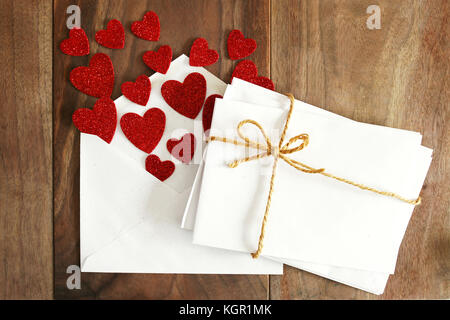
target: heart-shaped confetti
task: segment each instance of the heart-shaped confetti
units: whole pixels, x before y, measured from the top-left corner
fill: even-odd
[[[203,38],[197,38],[194,42],[190,50],[189,61],[190,66],[200,66],[198,67],[207,66],[213,64],[218,61],[219,56],[217,51],[208,48],[208,41]]]
[[[104,98],[98,99],[92,110],[85,108],[78,109],[73,113],[72,118],[74,125],[83,133],[96,135],[108,143],[111,142],[115,133],[117,122],[117,111],[114,102],[109,98]]]
[[[148,11],[144,16],[142,21],[135,21],[131,26],[131,31],[138,37],[145,40],[154,41],[158,41],[160,36],[160,24],[159,19],[156,13],[152,11]]]
[[[89,41],[84,30],[80,28],[75,27],[70,30],[69,34],[69,38],[62,41],[60,45],[60,50],[65,54],[72,56],[81,56],[88,55],[90,51]]]
[[[150,96],[151,88],[151,83],[149,78],[145,75],[140,75],[135,82],[126,82],[122,84],[121,89],[124,96],[131,101],[143,106],[146,106]]]
[[[108,22],[106,30],[101,30],[96,33],[95,38],[96,42],[105,47],[113,49],[120,49],[124,48],[125,40],[125,34],[123,26],[119,20],[113,19]]]
[[[171,139],[167,141],[166,145],[168,150],[175,158],[179,160],[183,163],[188,164],[192,160],[194,155],[196,142],[194,134],[188,133],[181,137],[181,139]]]
[[[120,120],[120,125],[123,132],[130,142],[139,149],[147,153],[151,153],[159,142],[163,134],[165,128],[166,118],[164,112],[158,108],[151,108],[145,113],[143,117],[134,113],[128,113],[122,116]]]
[[[256,65],[252,61],[248,60],[244,60],[239,62],[233,71],[231,79],[235,77],[239,78],[252,83],[271,90],[274,90],[274,85],[272,81],[268,78],[260,76],[258,76],[258,71]]]
[[[144,54],[143,59],[144,62],[148,67],[157,72],[164,74],[168,71],[172,60],[172,50],[170,46],[164,45],[159,48],[158,51],[148,51]]]
[[[240,30],[232,30],[229,34],[227,42],[227,46],[228,52],[230,59],[235,60],[241,59],[246,57],[252,54],[256,50],[257,44],[255,40],[249,38],[245,38],[243,34]]]
[[[173,162],[169,160],[163,161],[161,161],[159,157],[155,155],[152,154],[147,157],[145,162],[146,170],[157,178],[161,181],[164,181],[172,175],[175,169],[175,166]]]
[[[72,70],[70,74],[70,80],[75,87],[82,92],[91,96],[100,98],[103,97],[110,97],[112,93],[114,85],[114,71],[112,63],[108,55],[101,53],[96,53],[91,59],[88,67],[78,67]]]
[[[204,131],[207,132],[211,127],[211,123],[214,109],[215,101],[216,98],[223,98],[222,96],[217,94],[213,94],[207,98],[203,108],[202,117],[202,122]]]
[[[185,78],[183,83],[173,80],[166,81],[161,88],[161,94],[168,105],[181,114],[191,119],[195,119],[201,110],[206,94],[206,81],[203,75],[199,73],[191,73]]]

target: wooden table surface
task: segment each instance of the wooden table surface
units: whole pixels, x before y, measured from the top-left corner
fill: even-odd
[[[0,164],[0,299],[28,298],[41,299],[61,298],[234,299],[450,299],[450,226],[449,221],[450,127],[450,47],[450,1],[332,0],[152,0],[52,1],[0,0],[1,77]],[[236,27],[257,41],[258,49],[251,57],[262,75],[272,78],[279,92],[293,92],[298,99],[359,121],[417,131],[423,133],[423,144],[434,149],[433,161],[422,192],[423,204],[415,209],[400,250],[395,275],[391,276],[384,294],[377,296],[286,266],[282,276],[115,274],[82,273],[81,290],[68,290],[66,267],[79,264],[79,134],[70,117],[76,108],[93,106],[95,99],[79,92],[67,81],[71,69],[86,64],[94,53],[105,52],[112,58],[116,74],[113,98],[120,96],[120,84],[149,71],[140,58],[144,52],[168,43],[173,48],[175,57],[182,53],[188,54],[193,39],[204,36],[223,58],[206,69],[227,82],[236,63],[227,58],[226,43],[228,32]],[[66,7],[75,3],[81,7],[81,24],[90,39],[91,53],[88,57],[70,57],[59,52],[59,43],[68,36]],[[96,31],[105,28],[106,22],[115,17],[124,24],[126,35],[125,50],[113,50],[101,47],[93,40]],[[157,12],[162,23],[160,42],[149,42],[136,38],[130,31],[130,24],[149,10]],[[368,30],[366,8],[375,2],[381,7],[381,29]]]

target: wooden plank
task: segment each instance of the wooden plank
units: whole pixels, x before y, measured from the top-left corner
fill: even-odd
[[[78,107],[93,106],[95,99],[78,92],[68,81],[70,70],[78,65],[87,65],[89,57],[69,57],[62,54],[57,47],[68,34],[65,23],[66,9],[73,1],[54,1],[54,186],[55,291],[56,298],[89,298],[210,299],[266,299],[268,295],[268,276],[176,275],[104,274],[82,274],[81,290],[67,290],[66,285],[66,268],[70,265],[79,265],[79,134],[71,122],[71,115]],[[259,48],[252,58],[265,76],[269,73],[270,4],[268,0],[258,1],[234,0],[214,0],[104,1],[86,1],[77,1],[81,9],[81,24],[90,39],[91,53],[104,52],[111,56],[117,76],[113,98],[120,96],[120,84],[134,79],[142,73],[149,73],[149,69],[142,63],[141,56],[147,50],[153,50],[164,44],[172,45],[175,57],[182,53],[188,54],[190,46],[196,37],[204,37],[209,41],[210,47],[218,49],[221,59],[219,63],[207,68],[227,82],[236,63],[226,58],[226,41],[228,32],[237,27],[258,41]],[[126,30],[126,45],[124,50],[113,50],[101,47],[93,40],[96,31],[103,29],[108,21],[114,18],[121,20]],[[130,26],[133,21],[140,19],[147,10],[153,10],[159,15],[161,23],[161,40],[155,43],[138,39],[130,31]]]
[[[424,1],[376,1],[381,9],[381,30],[369,30],[366,26],[366,8],[374,2],[367,0],[341,1],[305,1],[284,0],[271,2],[271,76],[280,92],[293,92],[299,99],[355,120],[423,132],[423,145],[434,148],[434,157],[422,194],[424,203],[416,208],[401,246],[395,275],[391,276],[384,294],[376,296],[286,266],[284,275],[270,277],[270,298],[275,299],[427,299],[449,298],[449,221],[450,193],[448,188],[450,145],[448,128],[450,124],[449,102],[449,20],[450,4],[447,0]]]
[[[52,124],[51,120],[52,94],[52,52],[52,8],[51,1],[39,1],[33,7],[27,0],[2,0],[0,15],[0,41],[1,45],[0,58],[2,62],[0,66],[0,98],[1,102],[0,133],[0,254],[2,261],[0,265],[0,299],[48,299],[53,297],[52,195],[52,143]]]

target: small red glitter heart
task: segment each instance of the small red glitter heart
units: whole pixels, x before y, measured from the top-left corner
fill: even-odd
[[[181,137],[181,139],[171,139],[167,141],[166,145],[168,150],[175,158],[179,160],[183,163],[188,164],[192,160],[194,155],[196,142],[194,134],[188,133]]]
[[[250,55],[256,50],[257,44],[255,40],[249,38],[245,38],[243,34],[240,30],[232,30],[229,34],[227,42],[228,53],[231,60],[237,60],[246,57]]]
[[[173,80],[166,81],[161,88],[161,94],[168,105],[181,114],[189,118],[194,119],[196,118],[202,108],[206,93],[206,81],[203,75],[199,73],[191,73],[185,78],[183,83]]]
[[[163,181],[170,177],[173,173],[175,169],[175,166],[173,162],[169,160],[163,161],[161,161],[159,157],[155,155],[152,154],[147,157],[145,162],[146,168],[146,170],[157,178],[161,181]]]
[[[148,67],[157,72],[164,74],[168,71],[172,60],[172,50],[170,46],[164,45],[159,48],[158,51],[148,51],[144,54],[143,59],[144,62]]]
[[[106,30],[101,30],[96,33],[95,38],[96,42],[105,47],[113,49],[120,49],[124,48],[125,40],[125,34],[123,26],[119,20],[113,19],[108,22]]]
[[[142,21],[135,21],[131,26],[131,31],[138,37],[145,40],[154,41],[158,41],[160,36],[160,22],[158,17],[156,13],[152,11],[148,11],[144,16]]]
[[[90,51],[89,41],[84,30],[80,28],[75,27],[70,30],[69,34],[69,38],[62,41],[60,45],[60,50],[65,54],[72,56],[81,56],[88,55]]]
[[[108,143],[111,142],[115,133],[117,122],[117,111],[114,102],[109,98],[104,98],[98,99],[92,110],[85,108],[78,109],[73,113],[72,118],[74,125],[83,133],[96,135]]]
[[[105,96],[110,97],[112,93],[114,85],[114,71],[112,63],[109,57],[105,54],[101,53],[96,53],[91,59],[88,67],[78,67],[72,70],[70,74],[70,80],[77,89],[91,96],[100,98]]]
[[[166,118],[164,112],[158,108],[152,108],[145,112],[143,117],[134,113],[128,113],[122,116],[120,120],[120,125],[123,132],[129,141],[139,149],[150,154],[159,142],[163,134],[165,128]]]
[[[122,84],[121,89],[124,96],[128,99],[142,106],[146,106],[150,96],[151,88],[151,83],[149,78],[145,75],[140,75],[135,82],[126,82]]]
[[[258,71],[256,65],[252,61],[248,60],[244,60],[239,62],[233,71],[231,79],[235,77],[239,78],[252,83],[271,90],[274,90],[274,85],[272,81],[268,78],[260,76],[258,76]]]
[[[207,66],[213,64],[218,61],[219,56],[217,51],[208,48],[208,41],[203,38],[197,38],[194,42],[190,50],[189,61],[190,66]]]
[[[207,132],[211,127],[211,123],[214,109],[215,101],[216,98],[223,98],[222,96],[217,94],[213,94],[207,98],[203,108],[202,117],[202,122],[204,131]]]

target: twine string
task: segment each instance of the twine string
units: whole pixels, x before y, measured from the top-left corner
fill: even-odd
[[[353,186],[363,190],[369,191],[381,195],[394,198],[412,205],[417,205],[421,203],[421,199],[420,195],[417,199],[407,199],[395,193],[380,190],[326,172],[324,168],[317,169],[299,161],[289,158],[287,155],[297,152],[308,146],[309,142],[309,138],[308,134],[301,134],[291,138],[283,145],[292,113],[295,100],[292,94],[287,94],[290,100],[290,105],[282,133],[279,141],[278,146],[274,147],[272,142],[261,125],[257,121],[249,119],[239,122],[237,129],[238,136],[244,141],[215,136],[210,136],[206,142],[217,141],[246,147],[261,150],[263,152],[236,160],[228,164],[229,168],[234,168],[243,163],[270,156],[274,157],[269,191],[259,237],[258,246],[257,250],[251,254],[254,259],[258,258],[262,251],[268,217],[274,188],[274,184],[278,162],[280,158],[294,168],[302,172],[312,174],[319,174]],[[242,127],[247,124],[254,125],[262,135],[265,141],[266,145],[250,140],[242,131]],[[296,142],[299,145],[295,146]]]

